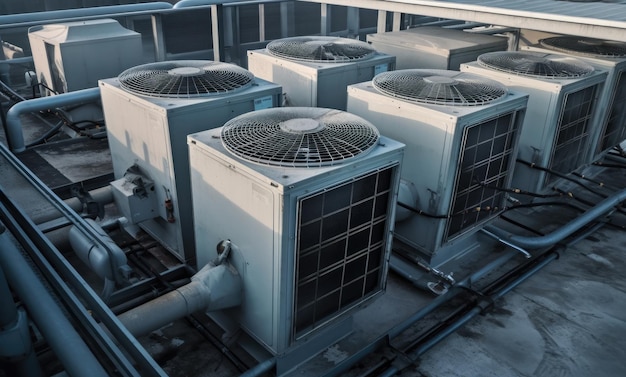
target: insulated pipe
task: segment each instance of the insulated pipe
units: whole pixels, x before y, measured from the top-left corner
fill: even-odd
[[[20,116],[27,113],[65,106],[82,102],[93,102],[100,99],[100,89],[96,87],[52,96],[23,101],[16,104],[9,109],[6,117],[7,123],[6,127],[7,131],[7,140],[10,150],[16,153],[23,152],[25,147]]]
[[[0,236],[0,266],[5,272],[7,279],[26,307],[30,315],[52,349],[63,365],[69,375],[74,376],[109,377],[107,373],[66,317],[63,312],[19,250],[9,238],[5,231]]]
[[[598,203],[593,207],[558,229],[546,235],[536,237],[515,235],[492,225],[485,227],[488,231],[513,244],[524,248],[533,249],[543,248],[556,244],[572,234],[584,226],[606,213],[626,199],[626,189],[624,189]]]
[[[240,377],[257,377],[263,375],[275,366],[277,361],[275,357],[266,360],[256,365],[240,375]]]
[[[198,6],[205,6],[212,5],[229,3],[236,2],[243,2],[238,0],[182,0],[174,4],[173,8],[176,9],[186,8]]]
[[[9,15],[4,15],[0,16],[0,29],[20,26],[13,24],[27,23],[32,24],[40,22],[95,16],[101,16],[145,11],[171,9],[172,5],[166,2],[149,2],[151,3],[130,4],[124,5],[95,7],[41,12],[24,13]]]
[[[241,293],[242,287],[240,278],[236,270],[226,263],[216,266],[208,264],[192,277],[190,283],[133,309],[122,314],[118,318],[131,334],[137,337],[147,334],[169,323],[201,310],[208,311],[217,310],[239,305],[241,301]]]
[[[482,305],[478,304],[475,307],[447,327],[442,331],[419,347],[416,351],[410,353],[413,355],[408,361],[415,362],[417,358],[422,355],[452,333],[457,330],[479,314],[485,309]],[[491,295],[486,299],[485,303],[490,303],[502,297],[518,286],[559,256],[558,252],[552,251],[541,261],[507,285]],[[397,366],[392,366],[378,376],[383,377],[391,377],[401,371]]]
[[[31,343],[30,335],[25,311],[21,309],[18,311],[13,300],[5,275],[1,267],[0,269],[0,356],[5,359],[10,366],[10,372],[20,376],[29,377],[42,377],[44,376]],[[5,232],[1,224],[0,233]]]
[[[131,270],[127,263],[127,259],[125,254],[100,226],[93,219],[84,219],[85,222],[94,229],[96,235],[101,242],[97,242],[84,233],[75,226],[71,227],[69,233],[69,239],[71,247],[80,259],[94,272],[101,278],[115,282],[123,282]],[[103,248],[99,245],[107,245]]]

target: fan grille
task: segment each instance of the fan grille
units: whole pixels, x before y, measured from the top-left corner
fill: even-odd
[[[379,132],[374,126],[360,117],[338,110],[320,108],[295,107],[291,108],[276,108],[261,110],[239,116],[226,123],[221,132],[222,142],[226,149],[243,159],[267,165],[290,167],[314,167],[335,165],[370,151],[379,140]]]
[[[483,54],[478,57],[478,63],[483,66],[496,70],[519,75],[549,79],[562,79],[582,77],[589,75],[595,70],[592,66],[578,59],[562,55],[531,52],[512,51],[514,52],[492,52]]]
[[[333,63],[342,63],[370,58],[376,51],[367,44],[361,41],[345,38],[317,36],[315,37],[298,37],[286,38],[273,41],[267,45],[267,49],[270,54],[290,60],[314,62]]]
[[[154,97],[179,98],[188,98],[226,93],[245,88],[251,85],[254,75],[248,71],[232,64],[211,61],[189,60],[187,61],[177,61],[150,63],[131,68],[121,73],[118,77],[121,86],[128,91],[138,94]]]
[[[375,88],[386,95],[413,102],[443,105],[466,106],[474,106],[487,104],[501,98],[507,94],[507,88],[498,82],[479,76],[463,72],[442,70],[408,69],[381,73],[375,76],[372,82]]]
[[[622,42],[604,40],[575,36],[559,36],[557,37],[546,38],[539,41],[540,45],[549,49],[562,52],[573,53],[584,56],[597,57],[622,58],[626,56],[626,43]]]

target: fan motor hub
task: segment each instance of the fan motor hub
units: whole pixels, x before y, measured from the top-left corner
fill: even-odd
[[[171,69],[167,72],[171,75],[180,76],[197,76],[202,74],[203,70],[199,68],[195,67],[179,67]]]
[[[302,134],[315,133],[320,131],[325,128],[324,124],[314,119],[306,118],[295,118],[284,121],[280,123],[280,127],[283,131],[294,134]]]
[[[423,78],[425,79],[423,80],[428,83],[435,84],[452,86],[457,84],[457,82],[454,78],[450,77],[440,76],[431,76]]]

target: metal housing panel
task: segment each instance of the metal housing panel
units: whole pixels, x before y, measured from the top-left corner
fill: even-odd
[[[390,251],[393,220],[385,221],[385,236],[378,290],[336,313],[318,324],[302,338],[296,338],[294,317],[298,264],[300,204],[307,198],[314,198],[321,193],[327,193],[364,175],[388,170],[392,172],[388,204],[385,211],[389,220],[394,217],[400,164],[404,145],[384,137],[378,146],[362,157],[335,166],[315,168],[290,168],[266,166],[242,160],[228,153],[219,139],[220,128],[195,134],[189,136],[192,189],[198,263],[202,264],[216,257],[215,246],[220,240],[230,239],[236,247],[231,262],[241,272],[244,288],[244,301],[241,306],[230,311],[228,316],[273,354],[284,354],[313,339],[327,327],[343,319],[356,308],[381,292],[386,280],[388,255]],[[343,333],[334,336],[342,337]]]
[[[367,34],[367,40],[377,51],[396,56],[396,69],[443,69],[458,70],[461,63],[473,61],[482,53],[496,51],[505,51],[508,47],[508,42],[506,38],[472,33],[459,30],[425,26],[406,30],[372,34]]]
[[[129,93],[119,87],[118,79],[100,80],[101,94],[110,148],[113,159],[114,175],[116,179],[123,177],[126,170],[135,164],[155,185],[159,215],[153,219],[144,221],[138,224],[145,230],[161,242],[181,260],[193,262],[195,257],[193,235],[193,226],[191,196],[189,181],[189,168],[186,138],[188,134],[221,126],[235,116],[255,110],[260,105],[266,108],[269,103],[273,108],[280,105],[281,87],[257,78],[251,87],[231,94],[185,99],[159,98],[145,97]],[[172,199],[174,222],[168,222],[169,215],[164,204],[167,199]]]
[[[297,61],[292,61],[269,54],[266,49],[248,51],[248,69],[258,77],[282,85],[285,96],[286,106],[322,107],[346,110],[346,87],[351,84],[371,80],[376,74],[395,69],[395,57],[379,53],[368,59],[347,63],[313,63]]]
[[[419,104],[401,100],[382,94],[368,82],[348,86],[348,111],[372,122],[384,135],[406,143],[405,160],[402,170],[402,179],[409,185],[413,186],[417,194],[417,203],[406,203],[427,214],[441,216],[436,218],[413,214],[405,220],[397,222],[394,237],[420,251],[433,266],[441,265],[464,250],[451,247],[479,229],[484,222],[498,214],[498,210],[490,212],[488,217],[468,221],[468,226],[452,234],[448,231],[452,222],[448,216],[452,214],[454,201],[466,186],[457,182],[461,170],[460,166],[466,146],[470,147],[477,142],[466,142],[466,130],[491,120],[513,115],[513,127],[520,128],[528,96],[518,93],[509,93],[508,97],[483,106],[450,106]],[[507,173],[499,183],[504,187],[510,182],[513,163],[512,157],[501,170]],[[512,149],[509,154],[516,153],[515,143],[518,132],[513,132]],[[472,164],[488,162],[493,156],[487,155]],[[490,141],[489,137],[482,136],[485,141]],[[500,208],[505,203],[499,203]]]
[[[143,63],[141,34],[124,28],[116,21],[112,19],[97,20],[74,22],[30,27],[28,35],[32,50],[33,58],[39,82],[59,93],[63,93],[96,86],[99,79],[114,77],[127,68]],[[55,94],[49,90],[45,89],[42,94],[47,95]]]

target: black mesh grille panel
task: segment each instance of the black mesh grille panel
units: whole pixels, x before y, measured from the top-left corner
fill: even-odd
[[[506,186],[517,133],[516,113],[510,113],[465,129],[460,158],[460,168],[457,173],[449,220],[447,224],[445,237],[446,241],[472,226],[498,214],[503,205],[504,193],[494,188]]]
[[[566,95],[559,123],[557,126],[557,133],[552,151],[552,156],[548,167],[556,172],[565,173],[570,173],[581,165],[584,161],[585,155],[588,149],[589,129],[589,123],[592,117],[597,86],[592,86]],[[550,182],[557,178],[555,175],[548,175],[546,183]]]
[[[625,72],[621,71],[619,74],[616,84],[614,96],[611,105],[609,118],[599,144],[600,148],[598,152],[604,151],[617,145],[624,140],[626,131],[626,77]]]
[[[384,253],[388,235],[386,231],[389,215],[391,188],[395,167],[389,167],[301,200],[299,206],[297,225],[298,235],[296,254],[296,265],[297,271],[295,293],[294,333],[296,338],[301,336],[349,309],[382,289],[384,270]]]

